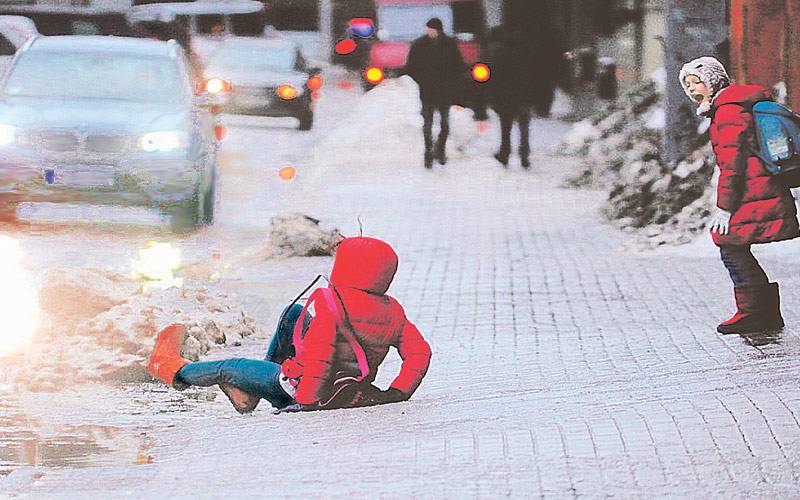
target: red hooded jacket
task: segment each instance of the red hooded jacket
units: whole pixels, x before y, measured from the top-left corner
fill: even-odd
[[[393,249],[385,242],[373,238],[359,237],[344,239],[337,250],[330,281],[341,296],[358,342],[365,351],[369,372],[365,382],[373,382],[379,365],[385,358],[390,347],[396,347],[402,360],[400,372],[389,386],[399,390],[407,398],[413,394],[427,372],[432,351],[415,325],[408,320],[401,305],[393,298],[385,294],[397,270],[398,258]],[[314,404],[330,393],[335,375],[341,371],[351,374],[359,374],[358,364],[350,343],[343,334],[337,331],[336,320],[326,307],[316,307],[316,313],[303,339],[303,348],[300,355],[283,363],[282,372],[291,378],[302,375],[294,398],[299,404]]]
[[[745,110],[744,103],[760,99],[769,99],[770,95],[766,88],[753,85],[731,85],[723,90],[713,102],[710,132],[712,145],[720,171],[717,193],[717,206],[732,213],[729,234],[712,233],[713,242],[718,245],[742,245],[780,241],[800,236],[795,203],[789,188],[777,181],[766,169],[760,160],[750,152],[750,146],[755,139],[752,125],[753,115]]]

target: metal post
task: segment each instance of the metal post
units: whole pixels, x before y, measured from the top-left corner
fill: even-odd
[[[329,62],[331,61],[333,46],[333,0],[320,0],[319,5],[319,48],[320,52],[319,56],[322,61]]]

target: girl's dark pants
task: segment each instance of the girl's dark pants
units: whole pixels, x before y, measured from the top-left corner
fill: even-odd
[[[769,284],[767,275],[752,253],[750,245],[736,246],[727,245],[719,247],[722,261],[729,273],[735,287],[756,286]]]

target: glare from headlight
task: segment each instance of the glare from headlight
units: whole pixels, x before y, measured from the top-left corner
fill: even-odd
[[[206,85],[206,89],[208,93],[212,94],[216,94],[222,92],[225,88],[225,82],[218,78],[212,78],[207,81]]]
[[[179,148],[181,145],[181,135],[179,132],[171,131],[163,131],[161,132],[154,132],[143,135],[140,141],[140,148],[147,152],[153,152],[157,151],[164,152],[169,152]]]
[[[12,126],[4,124],[0,124],[0,146],[6,145],[14,142],[16,134],[16,129]]]
[[[3,319],[4,324],[0,332],[0,357],[13,354],[31,340],[39,326],[40,316],[38,294],[36,289],[22,266],[22,252],[17,241],[4,235],[0,235],[0,296],[0,315]]]
[[[133,272],[131,277],[144,280],[143,287],[146,290],[150,288],[165,289],[182,286],[183,278],[176,278],[172,273],[181,266],[181,251],[168,243],[150,241],[145,248],[139,250],[139,259],[132,261]]]

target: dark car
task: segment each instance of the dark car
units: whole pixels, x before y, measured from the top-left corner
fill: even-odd
[[[217,93],[225,99],[220,111],[241,114],[298,118],[300,131],[312,129],[314,115],[312,94],[321,84],[316,68],[309,68],[297,44],[280,39],[229,38],[222,42],[209,59],[205,71],[208,91],[223,89]],[[219,81],[227,82],[224,88],[217,83],[217,89],[212,86]]]
[[[212,114],[194,94],[188,61],[178,43],[105,36],[56,36],[34,38],[21,48],[0,84],[0,207],[5,218],[15,218],[17,204],[23,202],[69,202],[158,208],[170,216],[175,229],[183,230],[213,221],[217,155],[217,143]]]

